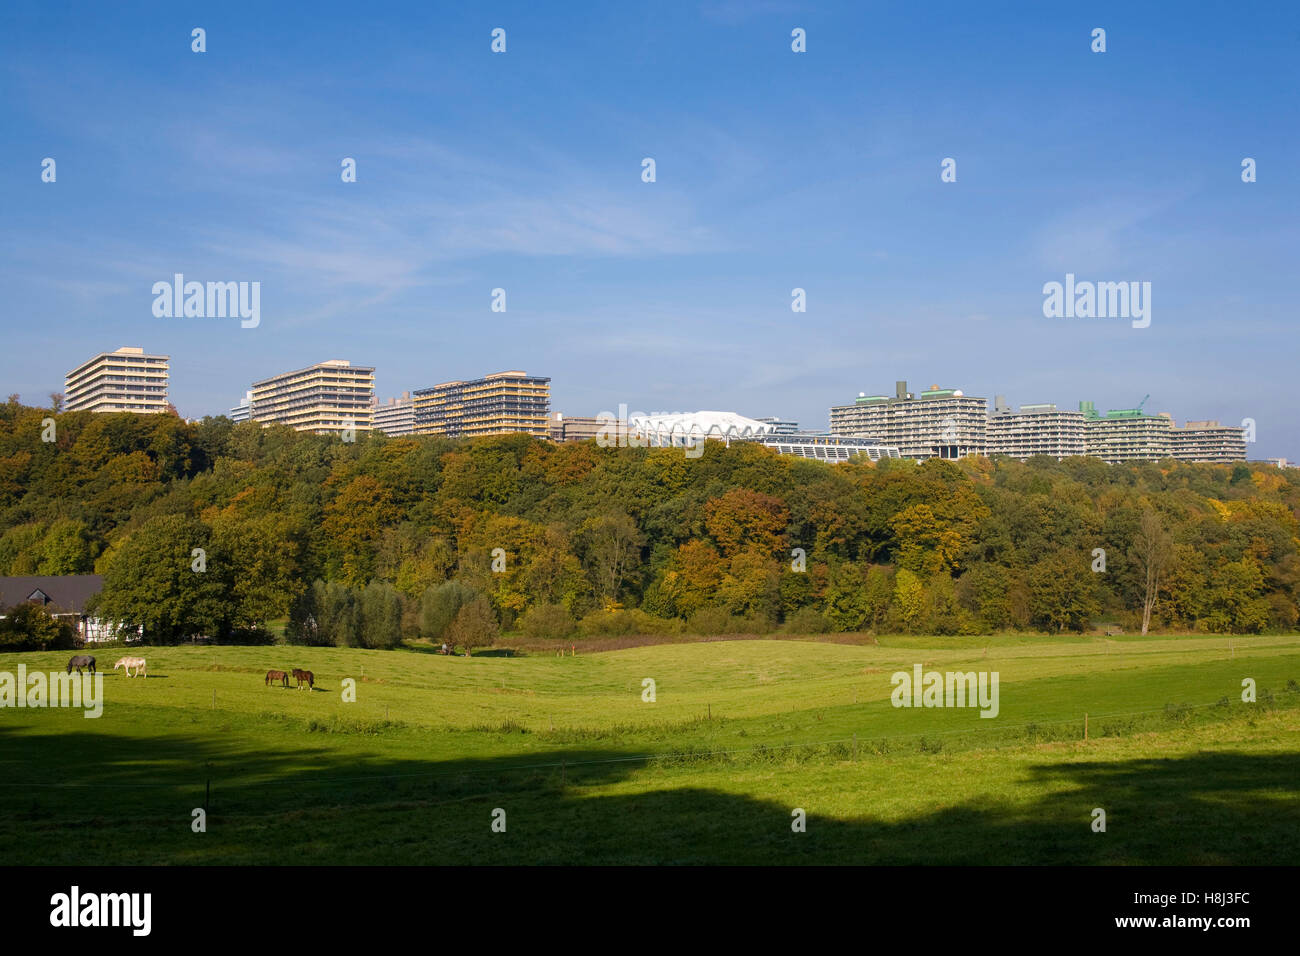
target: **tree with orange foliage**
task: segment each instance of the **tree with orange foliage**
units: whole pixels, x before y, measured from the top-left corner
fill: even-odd
[[[742,487],[733,489],[707,503],[705,507],[707,531],[717,543],[723,556],[730,557],[747,548],[753,548],[764,554],[775,555],[784,550],[786,543],[785,531],[789,521],[789,509],[780,498]]]

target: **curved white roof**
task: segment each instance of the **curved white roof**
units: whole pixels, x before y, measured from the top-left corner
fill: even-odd
[[[755,437],[775,432],[775,425],[761,422],[727,411],[702,410],[689,413],[657,413],[633,416],[627,421],[631,430],[659,445],[710,438],[725,440]]]

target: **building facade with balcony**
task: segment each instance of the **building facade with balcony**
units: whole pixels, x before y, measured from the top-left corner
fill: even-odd
[[[147,354],[140,347],[122,347],[114,351],[96,355],[65,375],[64,409],[68,411],[121,412],[155,414],[168,412],[169,357],[165,355]]]
[[[1148,414],[1140,408],[1108,411],[1104,416],[1097,413],[1092,402],[1081,402],[1080,407],[1085,419],[1085,454],[1112,463],[1146,460],[1150,461],[1173,457],[1172,418],[1168,413]]]
[[[374,392],[374,367],[353,366],[348,360],[335,359],[253,383],[250,420],[266,424],[283,424],[300,431],[309,431],[321,434],[350,434],[371,429]]]
[[[415,434],[415,404],[410,392],[403,392],[400,397],[390,398],[387,402],[375,405],[373,409],[372,422],[373,429],[391,436],[406,436]]]
[[[251,421],[251,415],[252,389],[245,392],[245,397],[235,406],[229,410],[229,416],[235,424]]]
[[[895,396],[861,394],[853,404],[830,408],[830,433],[837,436],[869,439],[882,446],[899,448],[902,457],[918,459],[938,458],[951,459],[987,453],[987,399],[967,396],[959,389],[945,389],[935,385],[920,393],[908,393],[906,381],[897,381]]]
[[[441,434],[450,437],[475,437],[514,433],[530,434],[542,438],[548,437],[549,396],[549,377],[530,376],[524,371],[513,370],[488,375],[478,380],[449,382],[414,391],[414,434]]]
[[[1060,410],[1051,403],[1021,405],[1017,411],[1006,406],[1001,396],[996,396],[994,409],[988,420],[987,453],[989,457],[1003,456],[1024,460],[1039,455],[1060,459],[1085,455],[1085,432],[1084,415],[1081,411]]]
[[[1246,441],[1244,429],[1238,426],[1223,426],[1217,421],[1188,421],[1185,426],[1171,428],[1172,456],[1180,460],[1195,462],[1232,463],[1246,460]]]

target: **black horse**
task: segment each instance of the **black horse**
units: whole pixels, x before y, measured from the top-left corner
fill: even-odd
[[[71,658],[67,667],[67,673],[70,674],[75,666],[79,675],[83,667],[88,668],[90,674],[94,674],[96,670],[95,657],[88,655],[76,655]]]

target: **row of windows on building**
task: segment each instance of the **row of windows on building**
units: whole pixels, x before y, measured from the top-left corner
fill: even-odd
[[[990,415],[985,399],[966,395],[960,390],[934,387],[919,393],[908,392],[906,382],[897,382],[894,396],[861,394],[853,404],[830,408],[831,432],[835,435],[868,439],[885,446],[897,446],[904,458],[957,458],[969,455],[1002,456],[1024,459],[1042,454],[1057,459],[1083,455],[1111,462],[1172,458],[1189,461],[1229,462],[1246,460],[1246,434],[1244,427],[1222,425],[1217,421],[1190,421],[1180,428],[1168,413],[1150,414],[1139,408],[1116,410],[1099,416],[1091,402],[1082,402],[1078,411],[1058,409],[1054,404],[1024,405],[1013,411],[999,396]]]
[[[169,371],[168,356],[145,354],[141,347],[124,347],[110,353],[100,353],[65,375],[64,408],[69,411],[163,413],[168,411],[167,386]]]
[[[477,380],[450,382],[411,392],[382,404],[374,401],[374,367],[354,366],[343,360],[333,360],[254,384],[241,403],[230,411],[232,419],[282,423],[298,429],[322,432],[375,429],[390,435],[444,434],[455,438],[522,432],[544,438],[548,435],[549,378],[532,376],[517,370],[496,373]]]
[[[854,403],[830,408],[830,435],[817,436],[799,432],[797,423],[778,419],[755,419],[767,426],[761,442],[783,453],[835,461],[865,452],[869,457],[958,458],[972,455],[1007,456],[1012,458],[1091,456],[1114,462],[1167,458],[1214,462],[1243,461],[1247,455],[1244,428],[1196,420],[1178,428],[1169,414],[1149,414],[1137,408],[1099,414],[1085,401],[1077,412],[1046,404],[1009,408],[999,395],[990,415],[986,400],[936,386],[915,394],[900,380],[893,395],[860,395]],[[296,429],[327,433],[375,429],[391,435],[441,434],[459,438],[520,432],[561,442],[597,438],[603,424],[598,418],[566,417],[550,411],[549,379],[512,369],[473,380],[442,383],[377,404],[374,398],[374,368],[331,360],[254,383],[242,402],[230,410],[232,420],[284,424]],[[145,354],[141,348],[126,347],[91,358],[65,377],[65,406],[68,410],[160,412],[167,411],[168,356]],[[797,441],[780,441],[780,436],[799,436]]]
[[[298,430],[331,433],[376,429],[392,434],[443,434],[462,437],[522,432],[546,438],[549,434],[549,379],[511,370],[476,380],[444,383],[378,405],[374,398],[374,368],[336,359],[255,382],[229,416],[237,422],[281,423]],[[158,413],[167,411],[168,356],[147,354],[139,347],[124,347],[92,358],[65,376],[64,408],[74,410]]]

